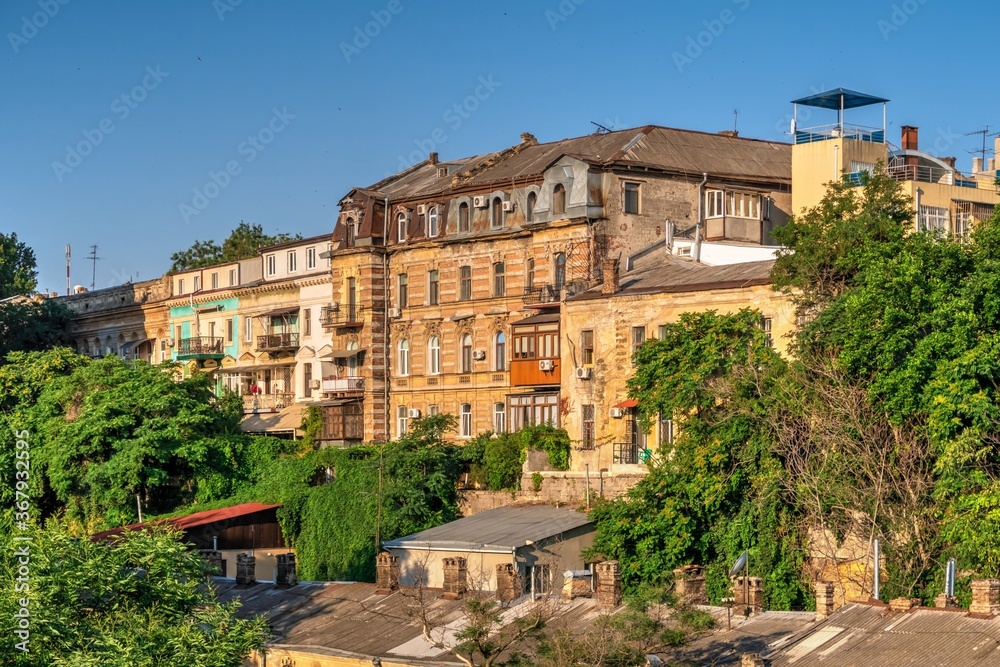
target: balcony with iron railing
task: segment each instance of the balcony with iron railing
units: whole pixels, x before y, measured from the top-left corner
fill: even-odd
[[[299,349],[299,344],[300,336],[298,332],[285,332],[281,333],[274,333],[258,336],[257,341],[257,350],[269,352],[280,351],[293,351]]]
[[[281,392],[283,393],[263,394],[253,394],[243,395],[243,401],[244,413],[275,412],[292,405],[295,398],[294,393]]]
[[[177,342],[177,348],[176,352],[178,360],[205,359],[211,359],[220,360],[225,356],[224,347],[224,339],[220,337],[202,336],[183,338]]]
[[[930,165],[906,164],[901,161],[893,161],[886,169],[887,174],[894,179],[901,181],[913,181],[927,183],[933,183],[971,188],[980,188],[979,182],[973,179],[962,178],[960,174],[954,170]]]
[[[364,306],[350,304],[334,308],[324,309],[321,313],[321,326],[328,328],[335,328],[358,327],[363,326]]]
[[[524,287],[523,300],[524,305],[538,307],[559,306],[563,289],[551,284],[544,284],[544,285]]]
[[[328,393],[346,394],[353,393],[362,393],[365,388],[365,379],[362,377],[351,377],[347,378],[324,378],[321,383],[321,392]]]
[[[802,144],[841,138],[874,143],[885,143],[885,133],[884,128],[859,125],[851,125],[839,123],[834,123],[804,128],[796,128],[794,135],[794,144]]]

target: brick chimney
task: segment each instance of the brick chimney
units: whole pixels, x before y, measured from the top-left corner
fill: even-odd
[[[918,150],[918,127],[914,126],[904,125],[901,128],[901,148],[904,150]]]
[[[889,605],[891,611],[899,613],[900,612],[905,612],[920,606],[921,602],[920,598],[909,598],[900,597],[890,600]]]
[[[833,614],[835,607],[834,595],[835,587],[834,582],[822,581],[814,584],[814,590],[816,601],[816,616],[815,620],[818,622],[826,619]]]
[[[277,578],[276,585],[283,586],[297,586],[296,563],[295,553],[291,553],[277,554]]]
[[[538,145],[538,141],[536,137],[532,134],[528,132],[525,132],[520,135],[522,145],[533,146]]]
[[[597,603],[598,608],[609,609],[619,606],[622,601],[620,565],[618,561],[612,560],[595,564]]]
[[[943,593],[934,598],[934,604],[935,608],[954,608],[958,607],[957,600],[953,597],[949,597]]]
[[[972,171],[974,174],[983,171],[983,157],[974,157],[972,160]]]
[[[602,293],[606,295],[614,294],[620,291],[620,283],[619,262],[619,258],[609,258],[604,260],[603,265],[603,270]]]
[[[439,161],[439,156],[438,152],[429,152],[428,157],[429,163],[432,165],[437,165]]]
[[[765,667],[766,665],[765,659],[758,653],[744,653],[741,657],[741,667]]]
[[[246,553],[237,553],[236,574],[235,580],[237,585],[243,585],[248,586],[256,583],[255,571],[256,557]]]
[[[735,606],[741,610],[748,608],[751,616],[762,612],[763,599],[762,578],[758,577],[740,577],[735,580],[734,588],[735,600]]]
[[[981,579],[971,581],[972,603],[969,609],[970,613],[983,614],[990,615],[1000,613],[1000,579]]]
[[[462,557],[451,557],[442,559],[443,575],[443,582],[444,598],[452,600],[456,600],[462,597],[466,592],[468,587],[467,584],[468,577],[467,572],[467,560]]]
[[[205,562],[209,570],[209,575],[220,576],[225,576],[225,567],[221,552],[210,549],[201,549],[199,554]]]
[[[568,570],[563,573],[564,581],[561,597],[565,600],[571,600],[577,598],[589,598],[593,597],[593,573],[587,570]]]
[[[705,586],[705,574],[704,567],[691,564],[673,570],[674,578],[675,592],[679,600],[688,604],[708,604]]]
[[[515,600],[521,596],[521,586],[520,577],[518,571],[514,565],[509,563],[505,563],[496,565],[496,576],[497,580],[496,589],[496,595],[499,600],[504,601],[511,601]]]
[[[388,552],[380,552],[376,558],[376,583],[377,593],[382,594],[388,594],[399,588],[400,571],[399,558]]]

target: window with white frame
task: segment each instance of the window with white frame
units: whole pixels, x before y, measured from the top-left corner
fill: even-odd
[[[219,285],[218,276],[218,272],[213,272],[211,275],[211,289],[218,289]]]
[[[493,428],[495,433],[502,433],[506,432],[506,405],[502,402],[494,402],[493,419]]]
[[[429,404],[428,407],[428,416],[437,416],[439,413],[439,406],[436,404]]]
[[[407,216],[405,212],[400,212],[397,217],[397,241],[402,243],[406,241],[407,231]]]
[[[315,247],[309,247],[307,250],[307,270],[315,269],[317,264],[317,253]]]
[[[398,363],[397,376],[409,376],[409,345],[407,339],[402,339],[398,345]]]
[[[234,268],[229,270],[229,286],[236,286],[237,282],[237,269]]]
[[[288,273],[295,273],[297,270],[297,251],[288,251],[287,255],[287,259]]]
[[[939,207],[925,206],[921,205],[919,211],[919,231],[933,233],[947,232],[949,225],[949,212],[947,208]]]
[[[646,330],[645,326],[633,326],[631,339],[632,345],[632,356],[646,340]]]
[[[671,418],[663,413],[660,413],[659,418],[659,442],[660,448],[669,445],[673,442],[674,435],[673,423]]]
[[[397,407],[397,436],[402,436],[406,434],[408,429],[408,409],[404,404]]]
[[[428,359],[427,372],[432,375],[436,375],[440,373],[440,340],[438,336],[433,336],[429,339],[428,346]]]
[[[506,370],[506,336],[504,332],[498,332],[496,335],[494,345],[494,367],[496,371],[502,371]]]
[[[234,329],[235,323],[232,317],[225,320],[226,338],[226,344],[232,344],[234,340]]]
[[[311,336],[312,325],[312,321],[311,308],[303,309],[303,336]]]
[[[768,317],[762,317],[760,325],[761,329],[764,333],[765,337],[765,344],[769,347],[773,347],[772,330],[772,318]]]
[[[726,215],[733,217],[739,217],[755,219],[759,219],[760,215],[760,196],[754,193],[734,192],[729,192],[727,195],[727,206]]]
[[[439,209],[435,206],[429,209],[427,215],[427,235],[430,237],[436,237],[439,233]]]
[[[185,279],[181,277],[178,281],[178,293],[180,294],[184,294],[185,292]]]
[[[265,257],[266,273],[267,276],[272,277],[276,274],[276,255],[270,254]]]
[[[724,200],[725,202],[724,192],[720,190],[708,190],[705,194],[705,218],[711,218],[722,217],[725,215]]]
[[[465,403],[460,405],[460,437],[472,437],[472,408],[471,404]]]
[[[467,334],[462,336],[460,346],[460,353],[461,373],[471,373],[473,368],[473,344],[472,337]]]
[[[244,341],[247,343],[251,343],[253,339],[252,336],[252,325],[253,319],[250,317],[244,317]]]
[[[200,276],[194,276],[193,281],[193,290],[196,294],[201,288],[201,283]]]

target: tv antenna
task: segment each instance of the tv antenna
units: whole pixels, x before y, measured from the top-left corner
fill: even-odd
[[[734,118],[734,126],[733,131],[735,136],[738,132],[738,120],[739,110],[734,108],[732,114],[733,112]]]
[[[91,288],[92,292],[95,288],[96,280],[96,261],[104,259],[96,255],[98,246],[95,244],[91,246],[90,245],[91,253],[85,258],[92,261],[92,279]]]
[[[974,155],[979,155],[982,159],[983,164],[981,168],[986,169],[986,156],[989,151],[986,143],[987,137],[993,137],[1000,136],[1000,132],[996,132],[990,133],[989,125],[985,125],[983,129],[971,132],[965,133],[965,136],[982,135],[982,145],[981,149],[969,151],[968,152]]]
[[[597,134],[606,134],[614,131],[613,129],[605,126],[599,123],[592,121],[590,121],[592,125],[597,126]]]

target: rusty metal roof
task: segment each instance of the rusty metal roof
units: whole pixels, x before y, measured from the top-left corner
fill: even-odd
[[[149,522],[137,523],[94,534],[91,539],[98,540],[118,535],[127,530],[137,530],[153,526],[167,525],[180,530],[188,530],[192,528],[217,522],[236,518],[278,508],[280,504],[266,504],[255,502],[251,502],[218,509],[202,511],[183,516]]]

